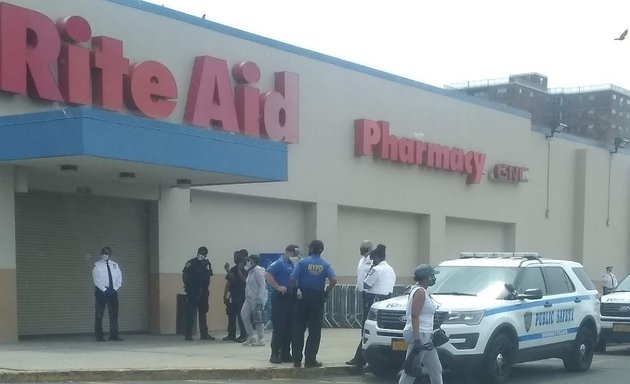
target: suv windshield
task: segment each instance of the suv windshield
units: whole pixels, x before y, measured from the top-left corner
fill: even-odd
[[[429,291],[434,295],[446,294],[457,295],[465,295],[486,297],[504,299],[508,294],[504,284],[509,283],[513,284],[520,268],[514,267],[490,267],[486,266],[482,267],[468,266],[442,266],[438,268],[439,273],[436,277],[436,283]]]
[[[620,282],[616,288],[615,287],[614,292],[630,292],[630,276],[627,276],[624,280]]]

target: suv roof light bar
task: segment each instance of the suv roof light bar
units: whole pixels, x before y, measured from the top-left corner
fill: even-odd
[[[471,258],[522,258],[528,260],[539,260],[540,256],[537,252],[460,252],[460,259]]]

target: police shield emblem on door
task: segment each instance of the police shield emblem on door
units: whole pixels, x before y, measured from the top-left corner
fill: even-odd
[[[524,323],[526,331],[529,332],[531,328],[532,322],[532,312],[526,312],[524,315]]]

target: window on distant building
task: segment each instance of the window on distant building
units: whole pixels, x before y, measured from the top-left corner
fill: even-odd
[[[498,88],[497,90],[497,94],[505,94],[507,91],[507,89],[505,88]]]
[[[534,96],[534,93],[531,91],[530,90],[529,96],[532,97]]]
[[[589,97],[589,101],[594,101],[595,100],[595,96],[594,95],[590,95]]]
[[[616,100],[616,96],[614,93],[612,96],[613,101],[614,100]]]
[[[589,131],[590,130],[594,129],[594,125],[593,124],[589,124],[588,127]]]
[[[522,94],[522,88],[519,88],[519,94]]]
[[[616,110],[613,108],[611,111],[612,114],[616,114]]]
[[[588,113],[589,115],[593,115],[594,114],[594,110],[589,110]]]

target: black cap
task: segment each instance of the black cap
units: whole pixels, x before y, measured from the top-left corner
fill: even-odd
[[[259,261],[259,256],[256,254],[250,254],[247,258],[253,262],[258,265]]]
[[[208,252],[208,249],[204,246],[198,248],[198,252],[197,253],[202,255],[207,256]]]
[[[104,254],[109,254],[107,255],[111,254],[111,248],[108,246],[104,247],[103,246],[101,253]]]
[[[299,246],[293,244],[289,244],[285,249],[285,251],[294,252],[298,254],[300,253],[300,251]]]
[[[420,264],[414,271],[414,277],[416,281],[428,276],[434,275],[439,273],[439,271],[434,268],[434,267],[427,264]]]

